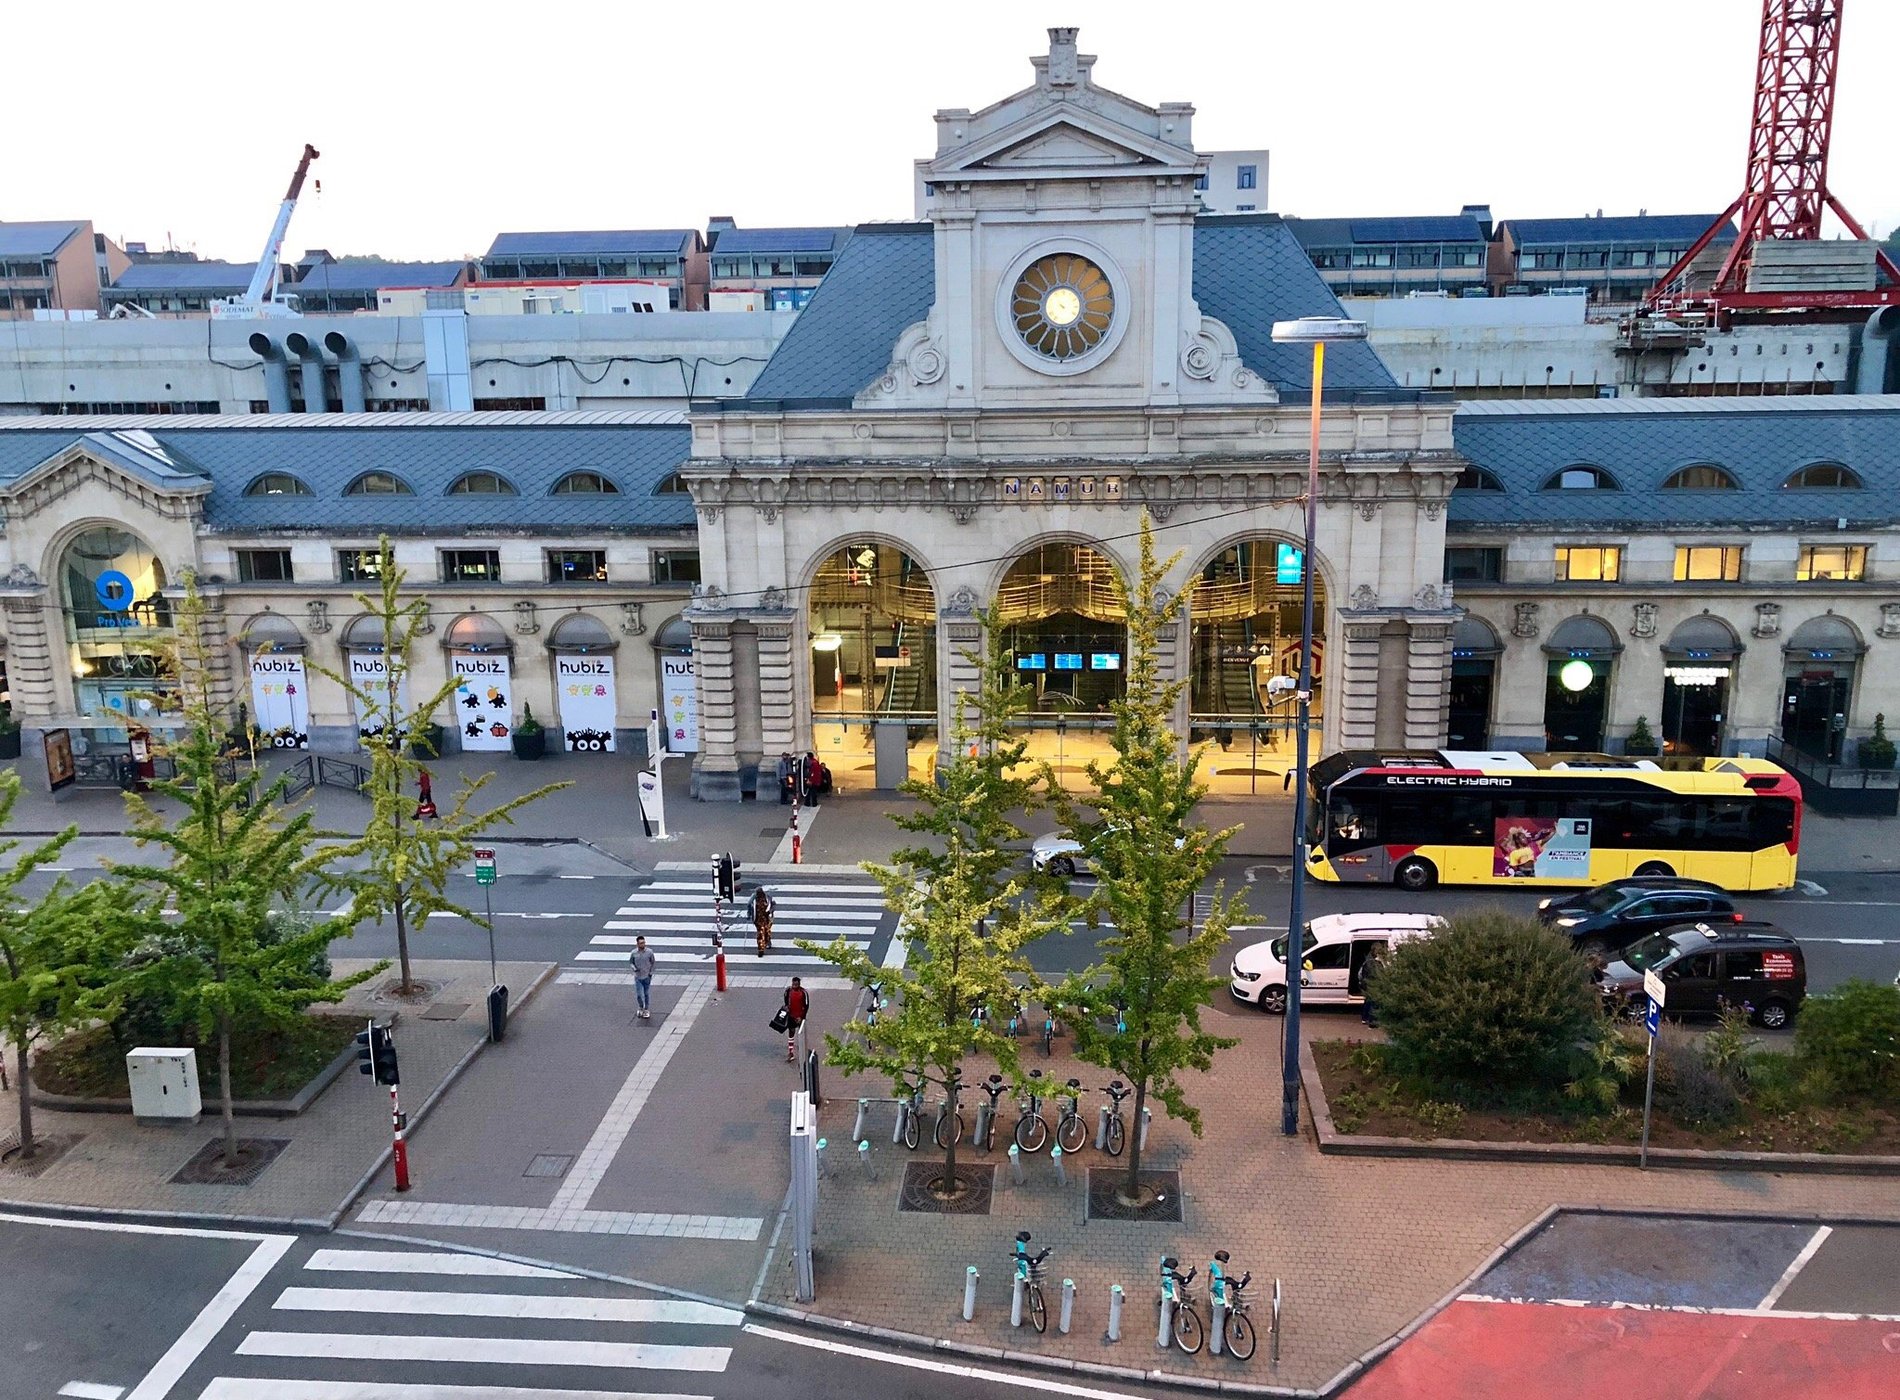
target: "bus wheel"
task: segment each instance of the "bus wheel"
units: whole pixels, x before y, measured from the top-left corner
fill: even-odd
[[[1668,864],[1656,861],[1652,861],[1641,864],[1634,873],[1638,876],[1650,876],[1673,877],[1676,873]]]
[[[1437,871],[1429,861],[1414,857],[1402,861],[1394,872],[1393,881],[1399,887],[1410,892],[1419,892],[1430,888],[1437,882]]]

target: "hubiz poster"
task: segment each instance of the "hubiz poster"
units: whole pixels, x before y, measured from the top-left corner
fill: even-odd
[[[254,721],[260,733],[260,746],[276,749],[306,749],[308,744],[308,703],[306,670],[303,656],[297,653],[259,651],[249,657]]]
[[[560,716],[566,750],[570,752],[613,752],[615,748],[614,727],[616,708],[614,665],[612,655],[556,655],[556,677]]]
[[[511,747],[513,716],[510,658],[504,653],[485,654],[453,652],[448,663],[459,679],[451,702],[464,751],[508,751]]]
[[[1494,877],[1553,879],[1587,882],[1589,873],[1592,819],[1553,819],[1510,815],[1495,820]]]
[[[699,744],[696,683],[693,656],[662,656],[662,714],[667,726],[667,750],[674,753],[698,752]]]
[[[348,657],[349,675],[352,686],[364,695],[352,698],[358,710],[359,735],[365,738],[381,733],[409,711],[409,700],[406,670],[402,675],[392,696],[386,658],[381,652],[351,652]]]

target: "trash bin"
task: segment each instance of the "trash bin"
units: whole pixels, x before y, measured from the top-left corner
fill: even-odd
[[[509,990],[505,985],[495,985],[487,995],[487,1003],[489,1030],[491,1042],[497,1043],[503,1040],[507,1026]]]

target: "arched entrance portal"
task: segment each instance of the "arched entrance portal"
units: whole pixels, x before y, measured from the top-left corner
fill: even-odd
[[[1784,742],[1804,753],[1828,763],[1841,763],[1858,660],[1866,648],[1859,634],[1846,620],[1831,614],[1809,619],[1794,630],[1784,648],[1784,690],[1780,732]]]
[[[838,548],[818,567],[808,598],[813,751],[832,769],[833,783],[841,787],[872,787],[881,733],[887,768],[895,757],[894,745],[901,736],[907,770],[916,777],[928,773],[934,761],[937,718],[936,599],[926,569],[897,545],[867,539]]]
[[[1597,752],[1603,750],[1610,686],[1615,660],[1621,649],[1615,634],[1602,619],[1588,615],[1576,615],[1559,624],[1545,644],[1546,664],[1544,719],[1546,750],[1560,752]]]
[[[99,525],[81,532],[65,547],[60,560],[61,596],[77,712],[104,722],[95,737],[109,744],[125,742],[129,730],[158,721],[173,708],[168,698],[176,685],[169,657],[173,626],[171,607],[163,592],[167,582],[164,568],[147,543],[128,530]]]
[[[1290,704],[1272,702],[1268,684],[1274,676],[1298,676],[1302,630],[1302,563],[1298,545],[1265,538],[1242,541],[1224,549],[1206,565],[1190,599],[1192,638],[1190,686],[1191,740],[1218,744],[1204,772],[1215,791],[1235,787],[1254,791],[1261,776],[1277,778],[1291,759],[1295,718]],[[1315,684],[1311,708],[1314,733],[1318,734],[1324,711],[1324,587],[1315,578]]]
[[[1115,567],[1108,557],[1085,543],[1045,541],[1016,558],[1001,580],[994,606],[993,624],[1003,629],[1005,648],[1019,680],[1033,693],[1032,708],[1020,723],[1028,730],[1030,760],[1050,762],[1059,774],[1079,776],[1087,760],[1107,758],[1106,732],[1113,726],[1108,706],[1125,693],[1126,632]]]

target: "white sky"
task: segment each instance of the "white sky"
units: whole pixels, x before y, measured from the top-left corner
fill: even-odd
[[[1760,0],[1204,0],[1200,2],[961,0],[941,8],[886,0],[523,3],[329,0],[322,5],[97,0],[76,8],[29,6],[11,17],[0,103],[0,219],[91,218],[102,233],[239,261],[255,259],[303,141],[318,145],[324,193],[301,204],[286,246],[419,259],[478,255],[500,230],[695,227],[728,213],[744,225],[841,223],[911,216],[911,160],[933,152],[936,108],[985,105],[1027,85],[1048,24],[1078,23],[1099,83],[1145,102],[1193,101],[1199,148],[1270,148],[1268,207],[1291,216],[1454,213],[1463,202],[1488,202],[1499,217],[1719,211],[1740,189],[1745,160]],[[1900,220],[1900,89],[1890,59],[1900,48],[1900,3],[1856,0],[1845,16],[1830,184],[1856,216],[1885,236]],[[67,28],[34,33],[56,12]]]

